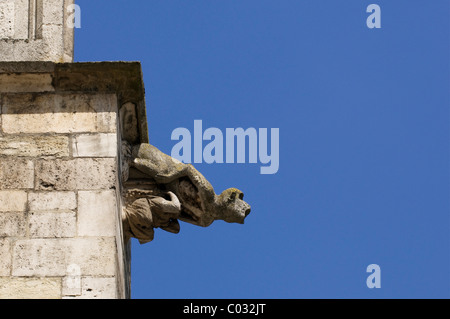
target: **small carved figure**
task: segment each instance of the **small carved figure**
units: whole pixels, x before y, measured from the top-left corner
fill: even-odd
[[[181,207],[180,203],[176,195],[170,191],[166,194],[171,198],[167,201],[164,197],[149,195],[135,199],[125,210],[124,226],[125,234],[127,234],[125,241],[127,242],[131,236],[138,239],[141,244],[152,241],[154,237],[154,228],[160,228],[166,231],[174,233],[178,233],[180,229],[177,219],[180,213]]]

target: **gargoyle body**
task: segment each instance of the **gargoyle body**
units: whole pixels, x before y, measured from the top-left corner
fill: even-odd
[[[140,187],[128,190],[128,201],[124,214],[124,226],[126,241],[131,237],[135,237],[142,243],[153,240],[154,228],[160,228],[169,232],[178,233],[180,228],[178,220],[204,227],[211,225],[215,220],[223,220],[230,223],[239,223],[243,224],[246,217],[250,212],[250,205],[243,201],[243,194],[240,190],[233,188],[228,189],[217,196],[212,186],[201,173],[196,170],[191,164],[185,164],[165,154],[150,144],[142,144],[127,148],[125,166],[144,174],[152,186],[147,189]]]

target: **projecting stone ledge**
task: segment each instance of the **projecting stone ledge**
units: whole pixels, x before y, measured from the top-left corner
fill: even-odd
[[[16,133],[18,124],[29,133],[62,133],[66,131],[84,133],[96,132],[100,129],[104,133],[111,132],[110,125],[117,125],[104,117],[91,117],[87,113],[109,114],[118,115],[114,109],[118,103],[119,112],[130,119],[120,122],[125,126],[118,129],[122,131],[125,139],[131,143],[148,143],[148,133],[145,102],[145,93],[140,62],[118,62],[57,63],[49,62],[0,62],[0,92],[5,98],[3,107],[9,115],[14,116],[15,124],[10,125],[11,133]],[[33,121],[33,126],[25,125],[24,120],[39,116],[39,121]],[[97,103],[108,94],[110,101],[106,103]],[[43,107],[31,109],[36,103]],[[6,119],[6,129],[8,129],[8,115]],[[65,121],[59,121],[58,117],[63,117]],[[5,121],[2,127],[5,131]],[[117,101],[112,100],[117,97]]]

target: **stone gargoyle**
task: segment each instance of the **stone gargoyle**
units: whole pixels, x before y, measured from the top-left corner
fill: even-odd
[[[123,218],[125,240],[128,241],[130,237],[137,238],[141,244],[152,241],[154,237],[154,228],[159,228],[177,234],[180,230],[179,220],[199,226],[206,227],[210,225],[216,220],[223,220],[230,223],[239,223],[243,224],[246,217],[250,212],[250,205],[243,200],[244,193],[234,188],[227,189],[217,196],[212,186],[201,173],[190,164],[185,164],[165,154],[150,144],[141,144],[136,146],[124,145],[125,160],[123,164],[126,175],[122,178],[129,181],[125,185],[125,206]],[[136,170],[141,174],[139,182],[134,181],[127,175],[130,170]]]

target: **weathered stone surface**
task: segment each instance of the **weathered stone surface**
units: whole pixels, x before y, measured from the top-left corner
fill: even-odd
[[[66,297],[70,297],[81,296],[82,292],[81,273],[81,269],[79,265],[75,264],[72,264],[67,267],[67,273],[62,282],[62,292],[63,298]]]
[[[14,93],[25,92],[51,92],[55,91],[55,90],[52,84],[52,78],[50,74],[0,74],[0,93],[6,93],[10,92]]]
[[[4,101],[2,109],[2,126],[3,132],[8,134],[25,133],[86,133],[90,132],[99,133],[116,133],[116,124],[117,100],[115,95],[111,94],[46,94],[38,95],[25,93],[23,94],[6,94],[3,99]]]
[[[28,160],[13,158],[0,158],[0,189],[29,189],[34,187],[34,165],[32,161]]]
[[[14,28],[15,26],[14,35],[14,39],[28,39],[29,31],[29,26],[28,22],[29,16],[23,13],[28,11],[29,1],[30,0],[16,0],[14,1],[15,5],[15,23]]]
[[[21,0],[4,0],[0,2],[0,38],[3,43],[0,46],[0,59],[3,61],[38,61],[73,62],[73,42],[74,30],[68,23],[69,14],[66,10],[68,5],[73,4],[73,0],[39,0],[35,1]],[[10,48],[14,48],[11,52]]]
[[[26,61],[28,62],[0,62],[0,73],[42,73],[40,74],[53,73],[55,70],[55,65],[60,65],[52,62]]]
[[[95,158],[91,159],[76,159],[75,162],[77,166],[77,173],[76,184],[78,190],[105,189],[112,189],[116,187],[117,175],[117,163],[115,159],[109,158]]]
[[[61,24],[61,21],[63,21],[64,15],[64,8],[60,3],[62,2],[59,0],[45,0],[47,1],[43,1],[42,6],[38,6],[37,11],[38,9],[38,15],[42,15],[42,24],[55,24],[53,25]]]
[[[116,279],[112,277],[106,277],[102,278],[96,277],[86,277],[82,279],[82,291],[80,296],[65,298],[63,299],[114,299],[118,297],[116,293],[117,289]]]
[[[61,238],[76,237],[76,222],[77,218],[75,212],[29,212],[29,233],[31,238]]]
[[[42,39],[37,39],[29,41],[27,40],[20,40],[0,39],[1,61],[9,61],[13,62],[20,61],[52,61],[60,63],[70,61],[64,61],[67,59],[65,54],[61,59],[59,51],[63,50],[64,43],[60,42],[52,43],[47,42]],[[47,26],[44,26],[42,34],[47,35],[50,33]],[[20,58],[15,59],[16,56]]]
[[[86,134],[74,136],[72,139],[72,149],[74,157],[116,157],[118,152],[118,145],[117,134],[113,133],[108,134]]]
[[[69,157],[69,140],[67,136],[12,136],[0,136],[0,155],[16,157]]]
[[[61,278],[17,278],[11,277],[1,278],[0,276],[0,299],[61,299]]]
[[[79,265],[83,276],[115,276],[115,253],[115,239],[112,237],[100,237],[98,238],[77,238],[45,239],[30,239],[16,241],[13,248],[13,263],[12,276],[19,276],[51,277],[67,275],[67,267],[73,264]]]
[[[22,237],[26,236],[26,223],[25,214],[21,212],[13,213],[15,212],[8,213],[0,213],[0,237]]]
[[[35,178],[36,188],[42,190],[76,190],[110,189],[115,186],[116,178],[116,160],[112,158],[93,158],[91,159],[83,158],[72,160],[45,160],[37,161],[36,166],[36,176]]]
[[[23,40],[28,39],[29,27],[29,17],[28,13],[29,7],[29,0],[4,0],[0,2],[0,39],[12,39]]]
[[[11,272],[11,263],[12,257],[11,259],[10,240],[7,238],[0,238],[0,277],[5,276],[10,276]]]
[[[15,30],[15,13],[14,0],[4,0],[0,2],[0,39],[5,38],[13,38]]]
[[[119,115],[120,119],[120,124],[122,136],[122,140],[124,140],[132,144],[139,143],[139,130],[137,110],[136,105],[132,103],[126,103],[121,106]]]
[[[116,224],[118,220],[117,216],[116,195],[114,191],[78,191],[78,216],[77,220],[78,236],[115,236],[116,232]]]
[[[26,207],[27,199],[27,193],[24,191],[0,191],[0,212],[20,212],[25,211]]]
[[[52,192],[32,192],[28,194],[29,207],[30,211],[38,211],[61,210],[72,210],[76,209],[77,205],[76,196],[75,192],[62,192],[54,191]]]

